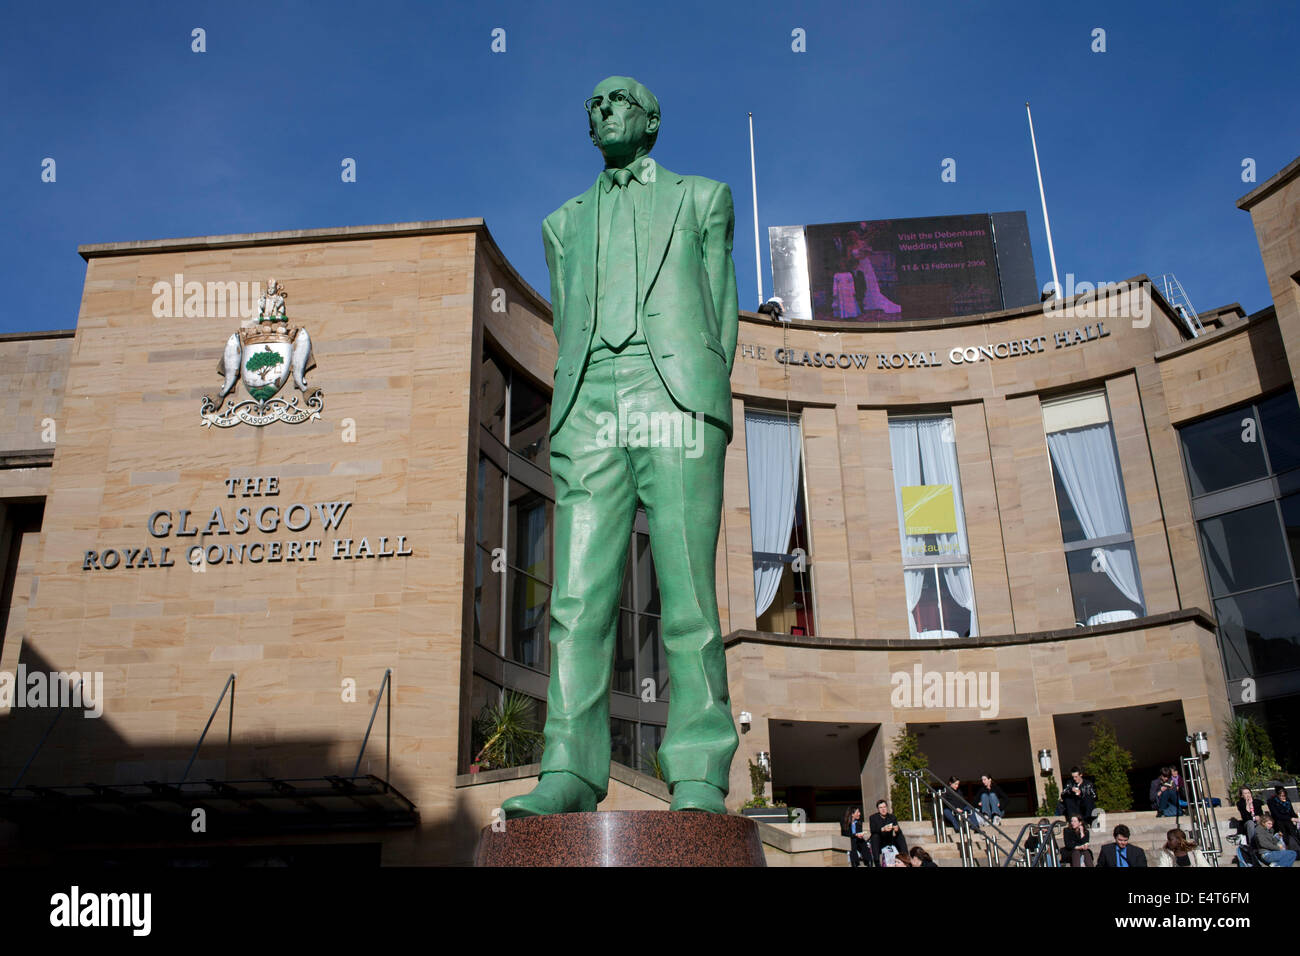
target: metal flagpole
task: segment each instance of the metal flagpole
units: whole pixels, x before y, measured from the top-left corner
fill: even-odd
[[[1031,135],[1031,143],[1033,150],[1042,207],[1053,280],[1054,298],[1061,298],[1062,292],[1058,275],[1043,184],[1030,108],[1030,103],[1026,101],[1026,108]]]
[[[756,182],[753,124],[752,111],[749,115],[749,129],[751,160],[751,169],[755,246],[756,276],[758,291],[758,306],[763,304],[761,263]]]

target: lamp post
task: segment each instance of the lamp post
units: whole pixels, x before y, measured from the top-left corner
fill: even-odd
[[[1206,763],[1210,751],[1208,734],[1202,730],[1186,734],[1185,739],[1189,746],[1190,754],[1181,761],[1184,772],[1182,790],[1186,800],[1193,838],[1211,860],[1213,865],[1217,866],[1222,849],[1206,772]],[[1181,806],[1177,812],[1181,815]]]
[[[1045,778],[1043,796],[1044,804],[1046,804],[1047,796],[1047,786],[1046,781],[1054,781],[1052,773],[1052,757],[1051,750],[1045,748],[1039,750],[1037,756],[1039,764],[1041,776]],[[1054,810],[1055,808],[1049,806],[1048,810]]]
[[[1186,737],[1187,742],[1192,745],[1193,750],[1193,754],[1203,760],[1209,755],[1209,745],[1207,732],[1202,731],[1198,731]]]

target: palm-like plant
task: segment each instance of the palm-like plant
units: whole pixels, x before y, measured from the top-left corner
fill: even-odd
[[[1231,765],[1232,788],[1235,794],[1242,786],[1257,787],[1270,780],[1278,778],[1283,774],[1266,729],[1250,716],[1235,715],[1225,722],[1226,749]]]
[[[1231,765],[1231,774],[1235,793],[1247,777],[1252,776],[1259,757],[1255,752],[1250,731],[1250,719],[1240,715],[1234,715],[1225,722],[1226,749]]]
[[[533,700],[527,696],[513,691],[506,691],[499,705],[487,704],[475,722],[476,736],[485,742],[473,761],[485,769],[500,769],[524,765],[535,761],[543,740],[543,734],[535,729]]]
[[[641,752],[642,772],[653,776],[662,781],[665,779],[657,749],[649,749]]]

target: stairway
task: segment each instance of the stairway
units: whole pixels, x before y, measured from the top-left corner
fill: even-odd
[[[1102,845],[1113,842],[1112,830],[1121,823],[1129,827],[1131,843],[1142,848],[1146,853],[1149,865],[1155,866],[1155,854],[1166,842],[1168,831],[1178,826],[1188,833],[1189,821],[1187,815],[1180,818],[1157,817],[1154,811],[1105,814],[1105,829],[1093,830],[1090,837],[1095,859]],[[928,852],[939,866],[961,866],[959,850],[949,830],[950,843],[935,844],[932,824],[928,821],[919,822],[903,821],[902,828],[909,847],[920,846]],[[1232,812],[1231,808],[1222,807],[1215,809],[1225,852],[1220,858],[1220,865],[1230,865],[1229,847],[1226,840],[1229,830],[1227,822]],[[1014,839],[1025,824],[1038,821],[1040,817],[1009,817],[1003,819],[1000,829]],[[987,866],[983,838],[978,834],[973,834],[976,866]],[[1061,844],[1059,833],[1057,839],[1059,848]]]

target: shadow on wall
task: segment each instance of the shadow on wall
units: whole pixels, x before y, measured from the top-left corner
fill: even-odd
[[[355,735],[345,739],[324,735],[287,737],[266,732],[240,734],[239,726],[255,705],[244,703],[236,694],[234,734],[227,748],[227,696],[197,754],[194,750],[207,717],[185,732],[192,738],[172,745],[137,745],[117,729],[109,712],[93,719],[75,707],[23,706],[0,716],[0,859],[9,862],[51,862],[74,848],[89,861],[114,862],[119,847],[147,843],[155,848],[132,862],[196,865],[313,865],[335,855],[339,862],[378,863],[383,832],[417,827],[418,811],[402,793],[414,791],[414,781],[395,768],[387,787],[381,777],[385,758],[381,714],[355,780],[352,776],[371,706],[359,708]],[[469,824],[457,817],[421,831],[421,839],[450,840]],[[50,675],[55,669],[41,655],[24,646],[20,661],[26,675]],[[216,685],[201,708],[209,714],[222,688]]]

